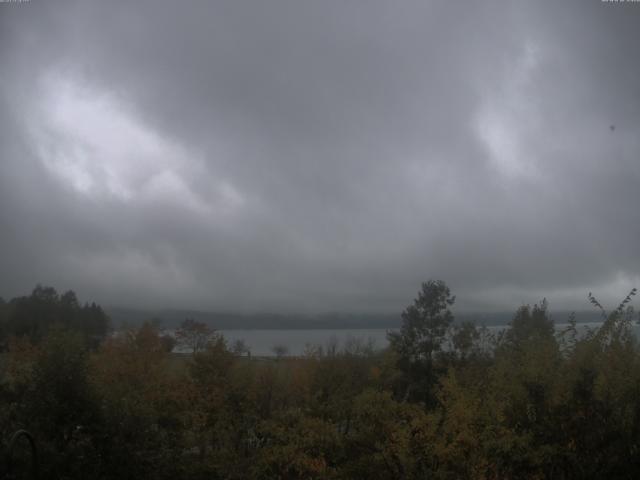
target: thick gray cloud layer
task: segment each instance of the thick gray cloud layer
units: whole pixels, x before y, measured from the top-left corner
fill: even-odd
[[[412,299],[422,280],[445,278],[465,308],[507,309],[546,296],[554,307],[583,309],[588,290],[613,303],[640,279],[640,182],[640,4],[589,2],[404,2],[370,1],[65,2],[32,0],[27,3],[0,3],[0,292],[6,297],[26,292],[38,281],[69,289],[107,304],[280,311],[398,311]]]

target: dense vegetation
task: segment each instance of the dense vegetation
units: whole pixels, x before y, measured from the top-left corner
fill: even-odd
[[[416,301],[402,313],[402,329],[390,336],[390,348],[380,352],[354,341],[338,350],[335,346],[310,348],[303,358],[254,359],[246,356],[242,345],[228,346],[224,339],[197,322],[185,322],[178,338],[195,353],[188,355],[171,354],[172,345],[152,323],[107,337],[106,319],[97,306],[80,307],[74,295],[38,287],[31,296],[0,303],[0,322],[5,343],[0,381],[0,433],[4,442],[19,427],[32,431],[40,447],[42,478],[123,479],[129,478],[182,479],[385,479],[639,478],[640,474],[640,349],[631,331],[633,312],[628,305],[635,290],[609,315],[601,328],[581,334],[573,318],[565,331],[556,331],[545,304],[519,307],[506,333],[494,337],[470,324],[455,324],[451,309],[455,299],[442,281],[424,283]]]

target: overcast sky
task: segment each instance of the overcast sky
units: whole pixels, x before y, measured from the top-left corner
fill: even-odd
[[[0,296],[10,298],[43,283],[107,305],[285,312],[396,312],[411,302],[424,279],[447,280],[463,309],[503,310],[547,297],[552,308],[588,309],[588,291],[612,307],[640,280],[640,3],[604,3],[600,1],[496,2],[320,0],[66,2],[32,0],[25,3],[0,3]]]

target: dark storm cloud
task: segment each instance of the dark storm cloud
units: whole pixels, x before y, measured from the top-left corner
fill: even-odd
[[[1,177],[0,291],[6,296],[22,293],[39,281],[75,289],[104,303],[225,309],[397,311],[410,301],[422,279],[447,279],[466,308],[509,308],[547,296],[556,307],[582,308],[584,296],[590,289],[613,302],[640,278],[638,191],[640,168],[640,64],[636,55],[640,6],[597,2],[464,4],[455,2],[129,2],[32,2],[0,5]]]

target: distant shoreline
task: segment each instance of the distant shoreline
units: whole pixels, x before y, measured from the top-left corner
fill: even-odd
[[[263,313],[251,314],[208,312],[189,310],[141,310],[118,307],[104,308],[110,318],[113,327],[119,329],[127,326],[136,327],[147,321],[155,321],[163,328],[177,328],[184,319],[189,318],[202,322],[217,330],[347,330],[392,329],[399,328],[401,324],[401,314],[329,313],[313,315],[301,314],[283,314]],[[480,326],[504,326],[511,321],[515,313],[515,309],[511,312],[473,313],[467,312],[455,314],[456,323],[472,322]],[[575,312],[576,323],[594,323],[602,320],[600,312],[596,311]],[[551,317],[559,324],[567,323],[571,311],[550,312]]]

